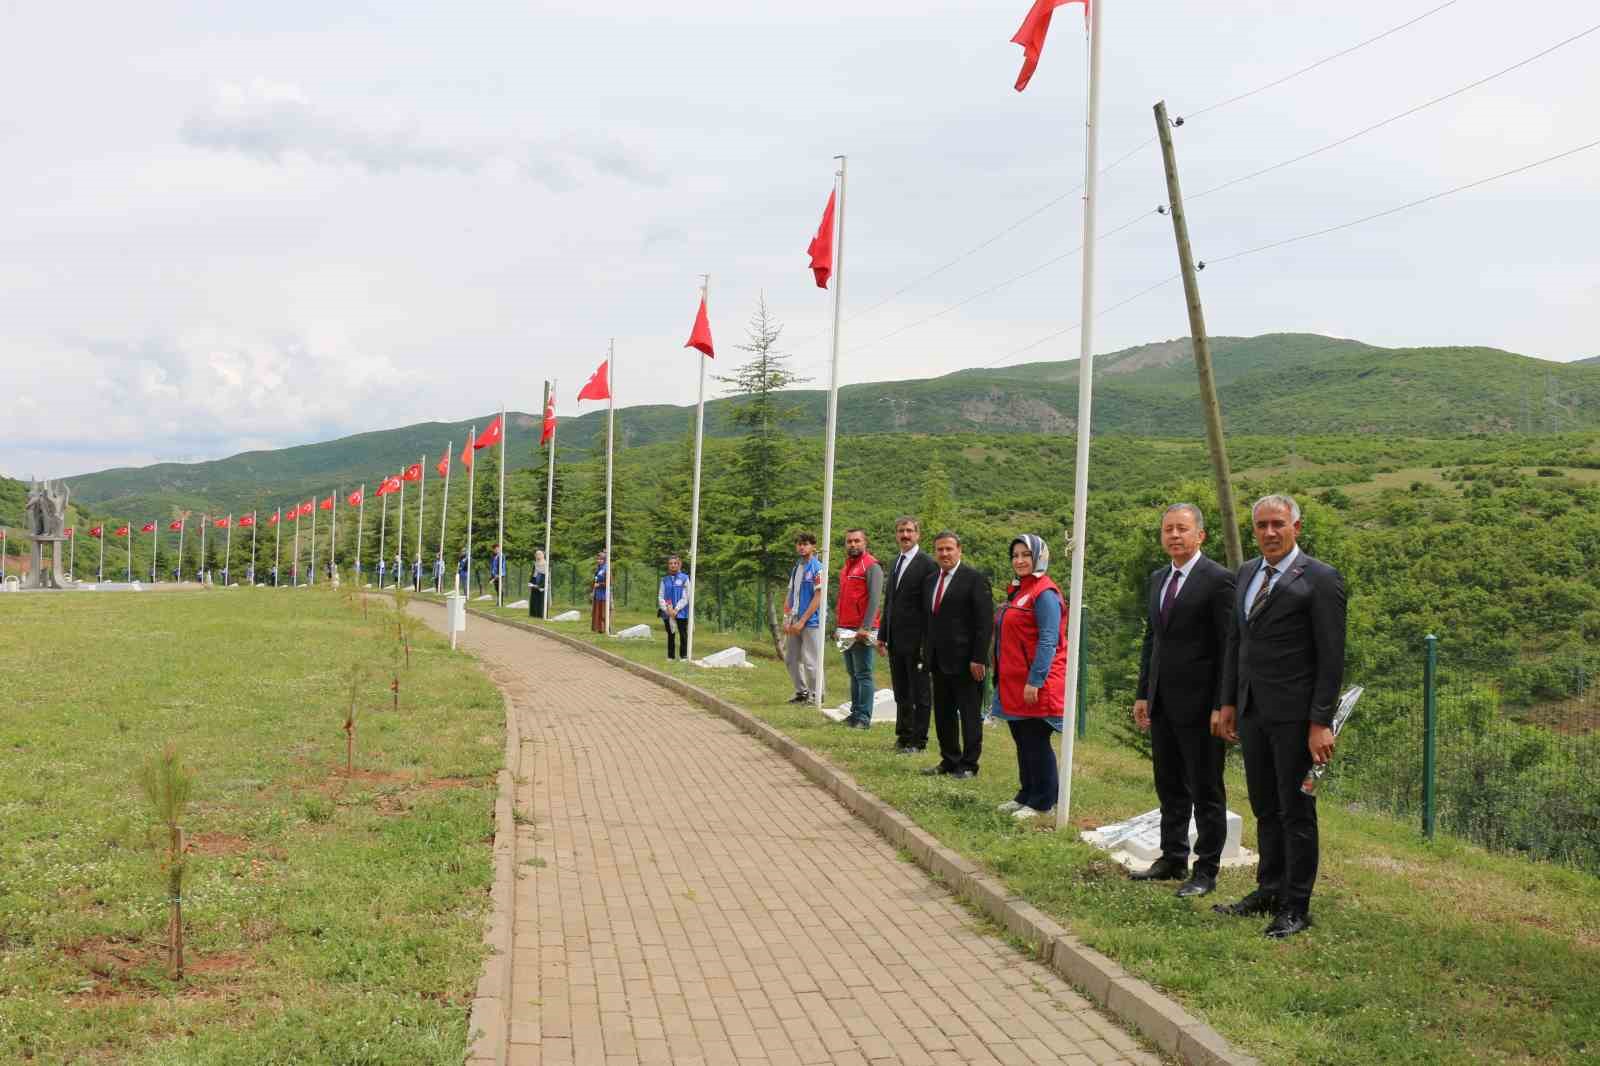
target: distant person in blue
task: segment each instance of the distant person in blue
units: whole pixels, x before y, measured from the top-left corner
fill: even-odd
[[[463,548],[458,557],[456,572],[457,587],[460,594],[470,595],[469,559],[467,551]]]
[[[419,553],[414,559],[412,568],[413,584],[413,590],[420,593],[422,589],[423,575],[423,564]]]
[[[608,633],[608,609],[607,596],[608,562],[606,553],[602,551],[596,554],[596,567],[593,578],[592,595],[591,628],[596,633]]]
[[[505,560],[499,544],[495,544],[492,552],[489,569],[491,582],[497,606],[501,604],[501,590],[505,569]]]
[[[818,696],[818,674],[822,631],[819,611],[824,578],[821,562],[816,557],[816,536],[808,532],[800,532],[796,538],[797,561],[791,571],[785,602],[785,620],[783,628],[786,635],[785,660],[795,691],[790,703],[808,703]]]
[[[433,569],[436,593],[442,593],[442,585],[446,567],[442,547],[435,557]]]
[[[384,587],[387,570],[386,561],[380,556],[377,569],[378,587],[381,591]]]
[[[673,658],[687,659],[688,655],[689,575],[683,572],[681,558],[677,555],[670,555],[667,561],[667,573],[661,580],[658,596],[658,616],[665,624],[667,639],[667,658],[670,662]]]

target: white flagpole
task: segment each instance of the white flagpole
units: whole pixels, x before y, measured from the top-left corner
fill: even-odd
[[[184,514],[180,520],[178,554],[177,577],[178,582],[181,583],[182,577],[183,548],[184,534],[187,523],[187,514]]]
[[[826,423],[821,558],[823,579],[818,610],[818,642],[825,646],[826,640],[831,541],[833,486],[836,449],[837,411],[841,317],[847,158],[842,155],[834,157],[839,161],[836,210],[837,225],[832,276],[834,304],[833,309],[832,348]],[[824,669],[825,656],[819,650],[817,656],[817,690],[813,696],[817,707],[822,707],[825,686]],[[803,628],[800,637],[808,640],[809,630]]]
[[[128,531],[127,539],[128,557],[127,570],[128,580],[130,585],[134,579],[134,573],[132,569],[133,543],[135,536],[132,527],[132,520],[129,519],[126,527]]]
[[[209,514],[203,514],[201,525],[202,540],[200,547],[200,557],[197,571],[200,581],[204,585],[206,570],[205,548],[208,524],[210,520]]]
[[[258,512],[252,510],[252,533],[251,558],[250,572],[252,585],[260,584],[257,572],[257,538]]]
[[[159,521],[152,523],[152,557],[150,573],[150,580],[153,585],[156,581],[157,563],[159,532]]]
[[[450,478],[454,463],[453,450],[453,441],[447,441],[447,447],[444,454],[451,460],[446,465],[446,480],[441,510],[438,558],[443,559],[448,563],[445,554],[446,523],[448,511],[448,502]],[[442,594],[442,585],[443,575],[439,573],[436,577],[436,594]]]
[[[298,503],[295,509],[295,530],[293,543],[292,564],[292,573],[295,586],[299,586],[298,562],[299,526],[300,517]]]
[[[364,482],[361,487],[361,494],[358,506],[358,535],[355,558],[355,579],[358,588],[363,587],[365,583],[361,565],[361,545],[364,528],[364,509],[366,490],[366,486]]]
[[[683,656],[693,662],[693,645],[696,621],[696,592],[699,574],[697,565],[698,547],[698,525],[700,504],[706,369],[707,357],[704,352],[699,352],[699,380],[694,443],[694,462],[691,510],[690,577],[688,591],[688,616]],[[708,305],[709,273],[703,276],[702,305]],[[669,631],[674,623],[669,618],[667,624]]]
[[[401,576],[399,572],[403,557],[404,536],[403,531],[403,524],[405,509],[404,503],[405,471],[402,471],[400,482],[400,496],[397,506],[397,537],[396,541],[397,557],[395,580],[397,589],[400,585]]]
[[[500,421],[500,432],[499,495],[497,541],[499,549],[499,559],[500,573],[497,583],[497,608],[503,608],[505,601],[505,588],[507,572],[506,560],[507,556],[504,538],[504,488],[506,468],[506,439],[510,430],[506,420],[506,409],[503,403]]]
[[[381,576],[386,565],[385,551],[386,535],[386,522],[388,493],[382,490],[382,484],[380,486],[384,501],[381,513],[380,530],[380,546],[378,556],[380,580],[378,585],[380,592],[383,586]]]
[[[281,507],[274,512],[278,519],[274,522],[275,536],[274,563],[274,579],[273,584],[274,588],[281,587],[281,525],[282,515]]]
[[[231,582],[231,537],[233,526],[233,516],[230,512],[225,544],[224,561],[224,586]]]
[[[331,514],[330,544],[329,551],[329,562],[336,574],[338,569],[337,565],[336,549],[338,504],[343,495],[342,488],[336,488],[333,494],[333,506]]]
[[[313,524],[310,536],[310,565],[309,584],[315,584],[316,570],[316,540],[317,512],[320,508],[320,500],[315,492],[313,498],[313,508],[312,512]]]
[[[556,438],[557,426],[552,426],[547,469],[546,524],[544,543],[544,552],[546,560],[546,575],[542,619],[548,621],[550,601],[553,593],[553,572],[551,564],[551,543],[553,492],[553,476],[555,465]],[[546,386],[546,409],[552,411],[557,384],[556,379],[551,379]]]
[[[1060,754],[1057,829],[1065,831],[1069,822],[1076,722],[1080,709],[1077,704],[1081,638],[1089,458],[1092,422],[1094,287],[1094,261],[1096,230],[1097,149],[1103,0],[1086,5],[1089,28],[1089,57],[1085,164],[1079,383],[1071,567],[1063,728]]]
[[[467,569],[465,595],[471,600],[472,563],[473,506],[475,495],[475,462],[469,465],[469,489],[467,507],[466,551]],[[476,436],[474,424],[469,430],[468,448],[465,454],[471,456],[475,452]]]
[[[69,544],[69,574],[72,581],[76,582],[75,559],[75,552],[76,536],[74,531]],[[181,565],[181,552],[180,554],[180,567]]]
[[[611,623],[614,605],[612,597],[614,562],[612,550],[613,464],[614,440],[614,337],[609,346],[607,363],[608,421],[607,435],[606,512],[605,547],[606,552],[604,626],[604,635],[611,636]]]
[[[99,541],[99,560],[97,564],[97,583],[103,582],[104,540],[105,542],[104,522],[101,525],[101,535],[97,538]]]
[[[423,546],[423,514],[425,497],[426,477],[426,454],[420,456],[420,464],[422,472],[419,488],[417,531],[416,558],[414,563],[416,578],[415,591],[421,592],[421,554]]]

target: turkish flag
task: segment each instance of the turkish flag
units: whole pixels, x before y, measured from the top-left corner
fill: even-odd
[[[75,537],[75,532],[73,527],[66,527],[64,531],[65,536],[69,538]]]
[[[120,537],[127,537],[129,534],[129,527],[125,525],[115,529],[115,536]]]
[[[275,511],[269,518],[267,522],[268,526],[274,526],[278,524],[281,518],[281,510],[279,511]]]
[[[331,496],[319,503],[319,509],[327,511],[334,510],[336,502],[336,496]]]
[[[502,427],[501,420],[498,415],[474,443],[474,449],[480,449],[502,442]]]
[[[608,358],[599,367],[579,392],[576,398],[580,401],[585,399],[602,400],[611,398],[609,367]]]
[[[436,468],[437,473],[439,477],[447,477],[450,471],[451,458],[452,458],[451,452],[447,449],[441,456]]]
[[[182,531],[184,524],[182,518],[171,522],[168,527],[170,531]]]
[[[351,493],[347,498],[348,505],[354,507],[359,507],[363,501],[363,494],[360,489]]]
[[[1019,92],[1025,89],[1038,66],[1054,10],[1065,3],[1084,3],[1086,23],[1089,17],[1089,0],[1035,0],[1018,31],[1011,40],[1023,47],[1025,55],[1023,64],[1014,87]]]
[[[401,479],[408,482],[416,482],[422,480],[423,474],[422,463],[411,464],[401,475]]]
[[[298,512],[301,517],[307,517],[311,516],[315,508],[315,504],[313,500],[309,500],[300,505]]]
[[[241,516],[238,522],[239,527],[252,527],[256,525],[257,519],[254,512],[249,515]]]
[[[547,398],[540,441],[541,446],[550,442],[555,434],[556,426],[556,419],[554,403],[554,394],[552,389]]]
[[[231,520],[229,516],[225,516],[214,520],[213,524],[215,528],[226,528],[230,526]]]
[[[90,529],[89,533],[92,537],[101,538],[103,534],[103,526],[95,526]]]
[[[380,493],[385,494],[391,494],[401,491],[402,485],[400,476],[390,476],[385,478],[380,489]]]
[[[690,336],[684,347],[695,348],[707,356],[714,358],[713,342],[708,319],[706,298],[703,294]]]
[[[148,533],[154,533],[156,530],[156,522],[150,522],[145,524],[141,528],[141,532]]]
[[[472,468],[474,449],[475,451],[474,436],[473,431],[469,428],[469,435],[461,457],[463,463],[468,469]]]
[[[834,268],[834,226],[836,190],[830,193],[820,225],[807,250],[811,258],[810,267],[813,271],[817,286],[826,290]]]

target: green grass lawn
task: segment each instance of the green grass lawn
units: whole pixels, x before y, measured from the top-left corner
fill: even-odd
[[[651,642],[604,640],[607,649],[669,671],[743,706],[840,766],[951,847],[987,866],[1020,894],[1134,973],[1162,988],[1243,1048],[1274,1064],[1519,1063],[1594,1063],[1600,1055],[1600,878],[1492,853],[1450,839],[1424,843],[1414,825],[1328,803],[1321,812],[1322,860],[1311,933],[1282,944],[1261,937],[1264,920],[1227,920],[1211,914],[1211,902],[1236,898],[1253,887],[1253,871],[1223,871],[1218,894],[1196,903],[1174,899],[1171,886],[1141,886],[1076,837],[1022,827],[993,809],[1016,788],[1014,749],[1004,726],[987,728],[982,776],[970,782],[923,778],[914,771],[934,760],[892,755],[893,728],[883,724],[862,735],[782,703],[792,692],[785,672],[766,652],[753,670],[707,670],[666,662],[659,624]],[[1088,739],[1078,745],[1072,822],[1086,828],[1154,807],[1148,762],[1112,739],[1109,707],[1095,706]],[[1232,808],[1245,814],[1247,847],[1254,847],[1254,830],[1236,757],[1227,775]],[[845,699],[843,662],[829,646],[827,673],[830,702]],[[728,635],[699,631],[697,654],[728,646]],[[586,620],[551,628],[591,640]],[[654,619],[640,612],[619,612],[616,627]],[[877,684],[888,687],[887,667],[880,662]]]
[[[424,633],[401,673],[401,709],[391,710],[392,629],[379,630],[384,603],[373,599],[370,618],[331,591],[231,591],[11,596],[0,605],[0,1004],[0,1063],[252,1064],[344,1063],[459,1066],[468,1045],[467,1014],[483,956],[482,933],[491,879],[494,783],[503,756],[504,703],[473,663]],[[159,834],[132,774],[144,757],[172,740],[196,772],[185,897],[188,974],[175,982],[166,973],[166,897]],[[358,661],[372,668],[360,691],[353,777],[344,775],[346,672]]]

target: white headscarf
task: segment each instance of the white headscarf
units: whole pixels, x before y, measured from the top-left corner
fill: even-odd
[[[1022,534],[1012,538],[1007,550],[1013,549],[1019,543],[1027,547],[1032,556],[1034,565],[1033,576],[1040,576],[1046,573],[1049,562],[1049,552],[1045,541],[1040,537],[1030,534]]]

